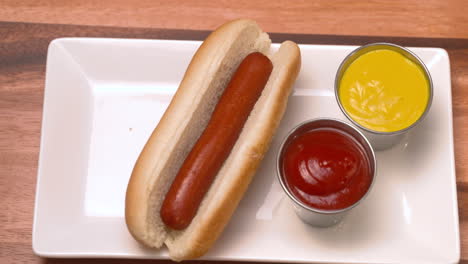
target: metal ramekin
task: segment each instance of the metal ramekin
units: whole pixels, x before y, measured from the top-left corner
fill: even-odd
[[[372,188],[376,175],[376,168],[377,164],[374,151],[366,137],[357,129],[345,122],[335,119],[321,118],[303,122],[290,131],[281,144],[280,149],[277,155],[277,175],[281,186],[292,202],[296,213],[305,223],[320,227],[326,227],[337,224],[349,211],[360,203],[368,194]],[[369,187],[366,193],[355,203],[349,207],[337,210],[324,210],[311,207],[304,203],[294,196],[287,186],[283,173],[282,166],[284,148],[298,135],[316,128],[334,128],[346,133],[355,139],[364,149],[368,158],[370,163],[372,179]]]
[[[390,148],[399,142],[406,133],[420,123],[428,113],[432,103],[433,93],[433,82],[429,71],[421,59],[410,50],[395,44],[387,43],[373,43],[371,44],[365,45],[358,48],[351,52],[342,62],[337,71],[335,79],[335,95],[338,105],[345,116],[364,133],[371,143],[375,150],[382,150]],[[383,132],[372,130],[361,125],[350,116],[348,114],[342,105],[339,96],[339,86],[344,73],[352,62],[365,53],[380,49],[389,49],[398,52],[421,67],[429,84],[429,98],[424,113],[411,125],[401,130],[390,132]]]

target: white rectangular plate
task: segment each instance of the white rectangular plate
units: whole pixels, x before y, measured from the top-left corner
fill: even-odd
[[[382,263],[456,263],[460,256],[459,232],[454,162],[451,90],[449,59],[445,50],[433,48],[413,48],[430,70],[434,84],[434,100],[428,117],[398,145],[389,150],[377,153],[378,172],[375,184],[369,196],[338,225],[330,228],[314,228],[303,223],[297,218],[289,201],[278,183],[275,172],[275,156],[281,140],[290,129],[302,121],[318,117],[332,117],[344,119],[335,101],[333,85],[337,67],[344,57],[356,47],[349,46],[301,45],[303,64],[286,112],[272,145],[249,189],[223,234],[204,259],[297,262]],[[42,132],[33,233],[33,248],[37,255],[52,257],[97,257],[166,259],[166,249],[153,251],[140,246],[128,233],[124,218],[124,200],[127,183],[138,154],[163,113],[176,89],[192,56],[201,43],[196,41],[97,39],[70,38],[54,40],[50,45],[48,54]]]

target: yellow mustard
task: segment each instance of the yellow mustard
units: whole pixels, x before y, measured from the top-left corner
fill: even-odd
[[[362,54],[350,64],[343,75],[339,85],[339,99],[345,110],[351,118],[364,127],[381,132],[391,132],[401,130],[410,126],[419,119],[424,112],[429,101],[429,83],[423,69],[417,64],[407,58],[402,53],[387,49],[379,49]]]

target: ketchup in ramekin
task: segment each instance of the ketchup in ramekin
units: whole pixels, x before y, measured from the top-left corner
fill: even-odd
[[[357,129],[346,123],[335,119],[317,119],[304,123],[293,129],[282,145],[278,159],[278,171],[281,184],[291,199],[305,211],[298,213],[305,221],[313,224],[317,222],[322,226],[327,226],[337,222],[342,217],[332,217],[334,221],[309,221],[311,217],[315,219],[318,213],[321,219],[325,215],[337,216],[356,205],[368,192],[374,179],[376,164],[373,150],[366,138]]]
[[[317,128],[296,136],[285,148],[283,164],[283,169],[287,185],[296,197],[309,206],[320,209],[329,210],[343,209],[357,202],[367,191],[370,185],[372,179],[369,159],[368,159],[362,146],[348,134],[335,128]]]

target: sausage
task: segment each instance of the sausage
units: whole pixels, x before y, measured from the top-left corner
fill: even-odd
[[[232,150],[248,117],[265,86],[273,69],[273,64],[266,56],[258,52],[250,54],[242,61],[222,95],[216,107],[206,128],[188,155],[180,169],[164,199],[160,212],[161,217],[166,226],[178,230],[185,229],[192,221],[204,196],[213,182],[215,177]]]

